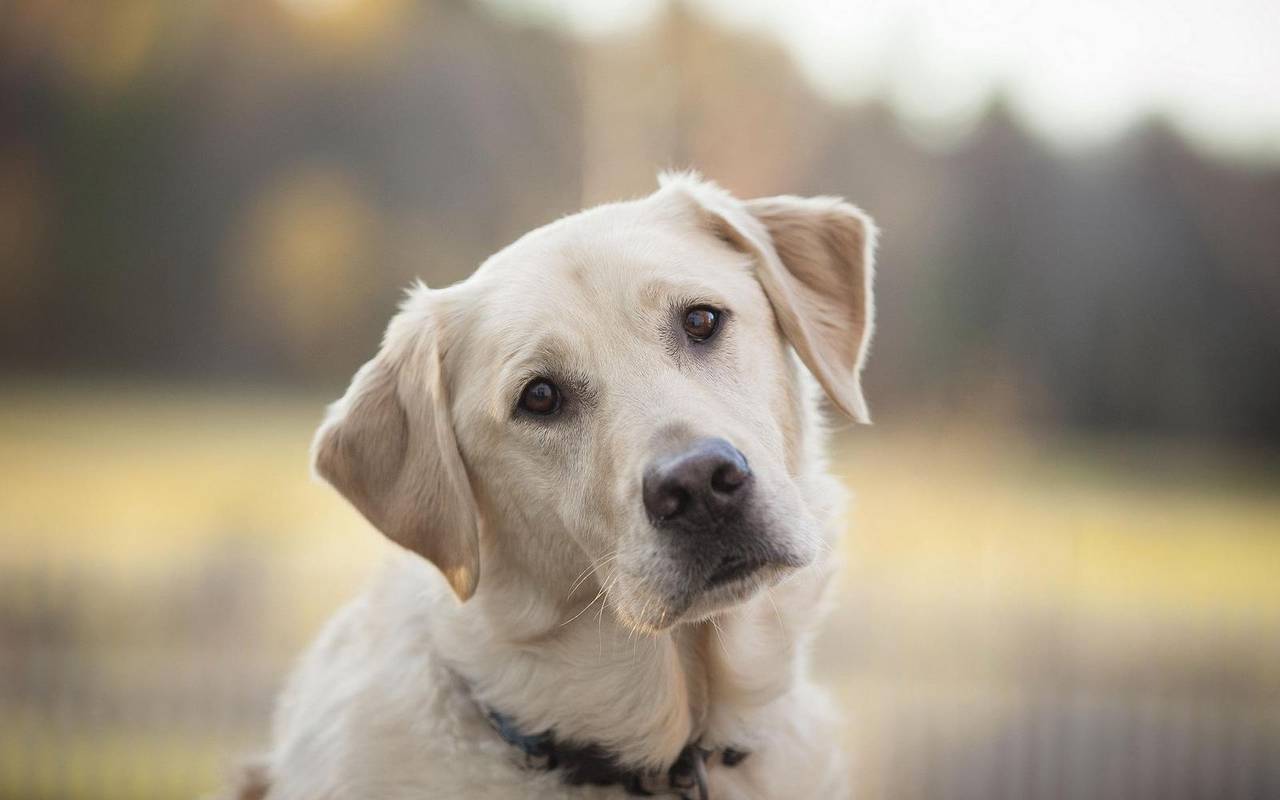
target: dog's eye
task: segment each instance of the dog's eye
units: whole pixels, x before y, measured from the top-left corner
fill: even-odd
[[[701,342],[711,338],[717,331],[720,321],[720,314],[716,309],[705,306],[699,306],[687,310],[684,317],[683,326],[686,333],[691,339]]]
[[[557,387],[548,380],[541,378],[536,378],[527,384],[522,391],[519,403],[521,409],[537,415],[549,415],[554,413],[559,409],[561,400],[560,393]]]

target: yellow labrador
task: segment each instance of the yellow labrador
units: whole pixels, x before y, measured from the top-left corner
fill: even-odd
[[[834,798],[844,796],[847,776],[832,702],[806,679],[806,657],[830,574],[842,492],[825,467],[820,394],[860,422],[869,416],[858,381],[871,336],[873,224],[861,211],[837,199],[782,197],[742,201],[691,174],[665,175],[658,191],[645,199],[597,207],[536,230],[488,260],[470,279],[445,289],[413,288],[389,327],[381,349],[330,410],[314,442],[315,469],[403,551],[364,594],[333,618],[294,673],[278,708],[273,748],[242,789],[242,796],[290,800],[370,798],[619,798],[642,793],[685,798]]]

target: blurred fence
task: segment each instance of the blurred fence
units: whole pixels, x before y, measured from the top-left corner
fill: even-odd
[[[163,588],[27,569],[8,571],[0,585],[0,617],[5,645],[0,667],[0,799],[49,800],[56,798],[190,798],[215,789],[238,758],[254,753],[265,741],[273,698],[294,654],[311,632],[306,628],[280,639],[262,617],[296,618],[296,608],[235,602],[235,594],[262,597],[251,584],[265,574],[247,561],[239,568],[170,575]],[[1106,677],[1065,657],[1035,668],[978,670],[960,679],[926,662],[894,667],[847,654],[851,622],[837,617],[819,654],[821,680],[834,688],[848,714],[858,796],[864,800],[1268,800],[1280,796],[1280,701],[1275,682],[1186,668],[1196,654],[1188,649],[1152,650],[1140,673],[1150,678]],[[318,570],[305,581],[317,585],[331,578]]]
[[[1255,800],[1280,797],[1280,735],[1274,694],[1226,698],[1214,693],[1127,687],[1083,687],[1063,684],[1014,682],[994,688],[920,686],[904,681],[893,685],[871,709],[850,709],[852,714],[871,714],[875,721],[861,727],[868,735],[871,752],[862,754],[860,765],[866,774],[854,774],[863,798],[906,800]]]
[[[238,754],[247,754],[265,738],[274,695],[296,641],[275,645],[241,610],[211,598],[200,575],[179,573],[166,589],[80,574],[26,569],[0,572],[0,787],[0,798],[39,800],[58,798],[189,798],[212,790],[226,777]],[[238,637],[224,635],[229,628],[241,631]],[[243,575],[227,588],[243,586]]]

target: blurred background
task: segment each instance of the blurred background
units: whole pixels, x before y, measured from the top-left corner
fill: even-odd
[[[236,759],[266,745],[271,701],[290,662],[329,614],[359,587],[388,546],[329,490],[308,481],[307,444],[323,408],[374,349],[402,288],[418,275],[434,286],[456,281],[518,234],[591,203],[649,193],[661,168],[694,166],[740,195],[834,193],[861,204],[881,222],[878,335],[866,382],[877,426],[838,430],[836,467],[856,492],[837,609],[813,666],[844,706],[861,799],[1278,798],[1280,791],[1280,17],[1269,0],[1016,2],[1011,0],[932,2],[493,0],[10,0],[0,10],[0,798],[184,798],[215,789]]]

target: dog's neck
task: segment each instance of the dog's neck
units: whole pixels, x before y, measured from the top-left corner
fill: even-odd
[[[639,634],[598,603],[566,615],[562,604],[530,601],[538,590],[531,580],[518,574],[485,576],[489,583],[469,602],[439,617],[435,635],[442,656],[469,683],[478,702],[515,720],[526,732],[554,731],[557,738],[604,747],[623,764],[639,768],[666,769],[691,741],[709,749],[755,750],[760,727],[751,723],[795,685],[832,566],[826,558],[710,621],[683,624],[658,634]]]

